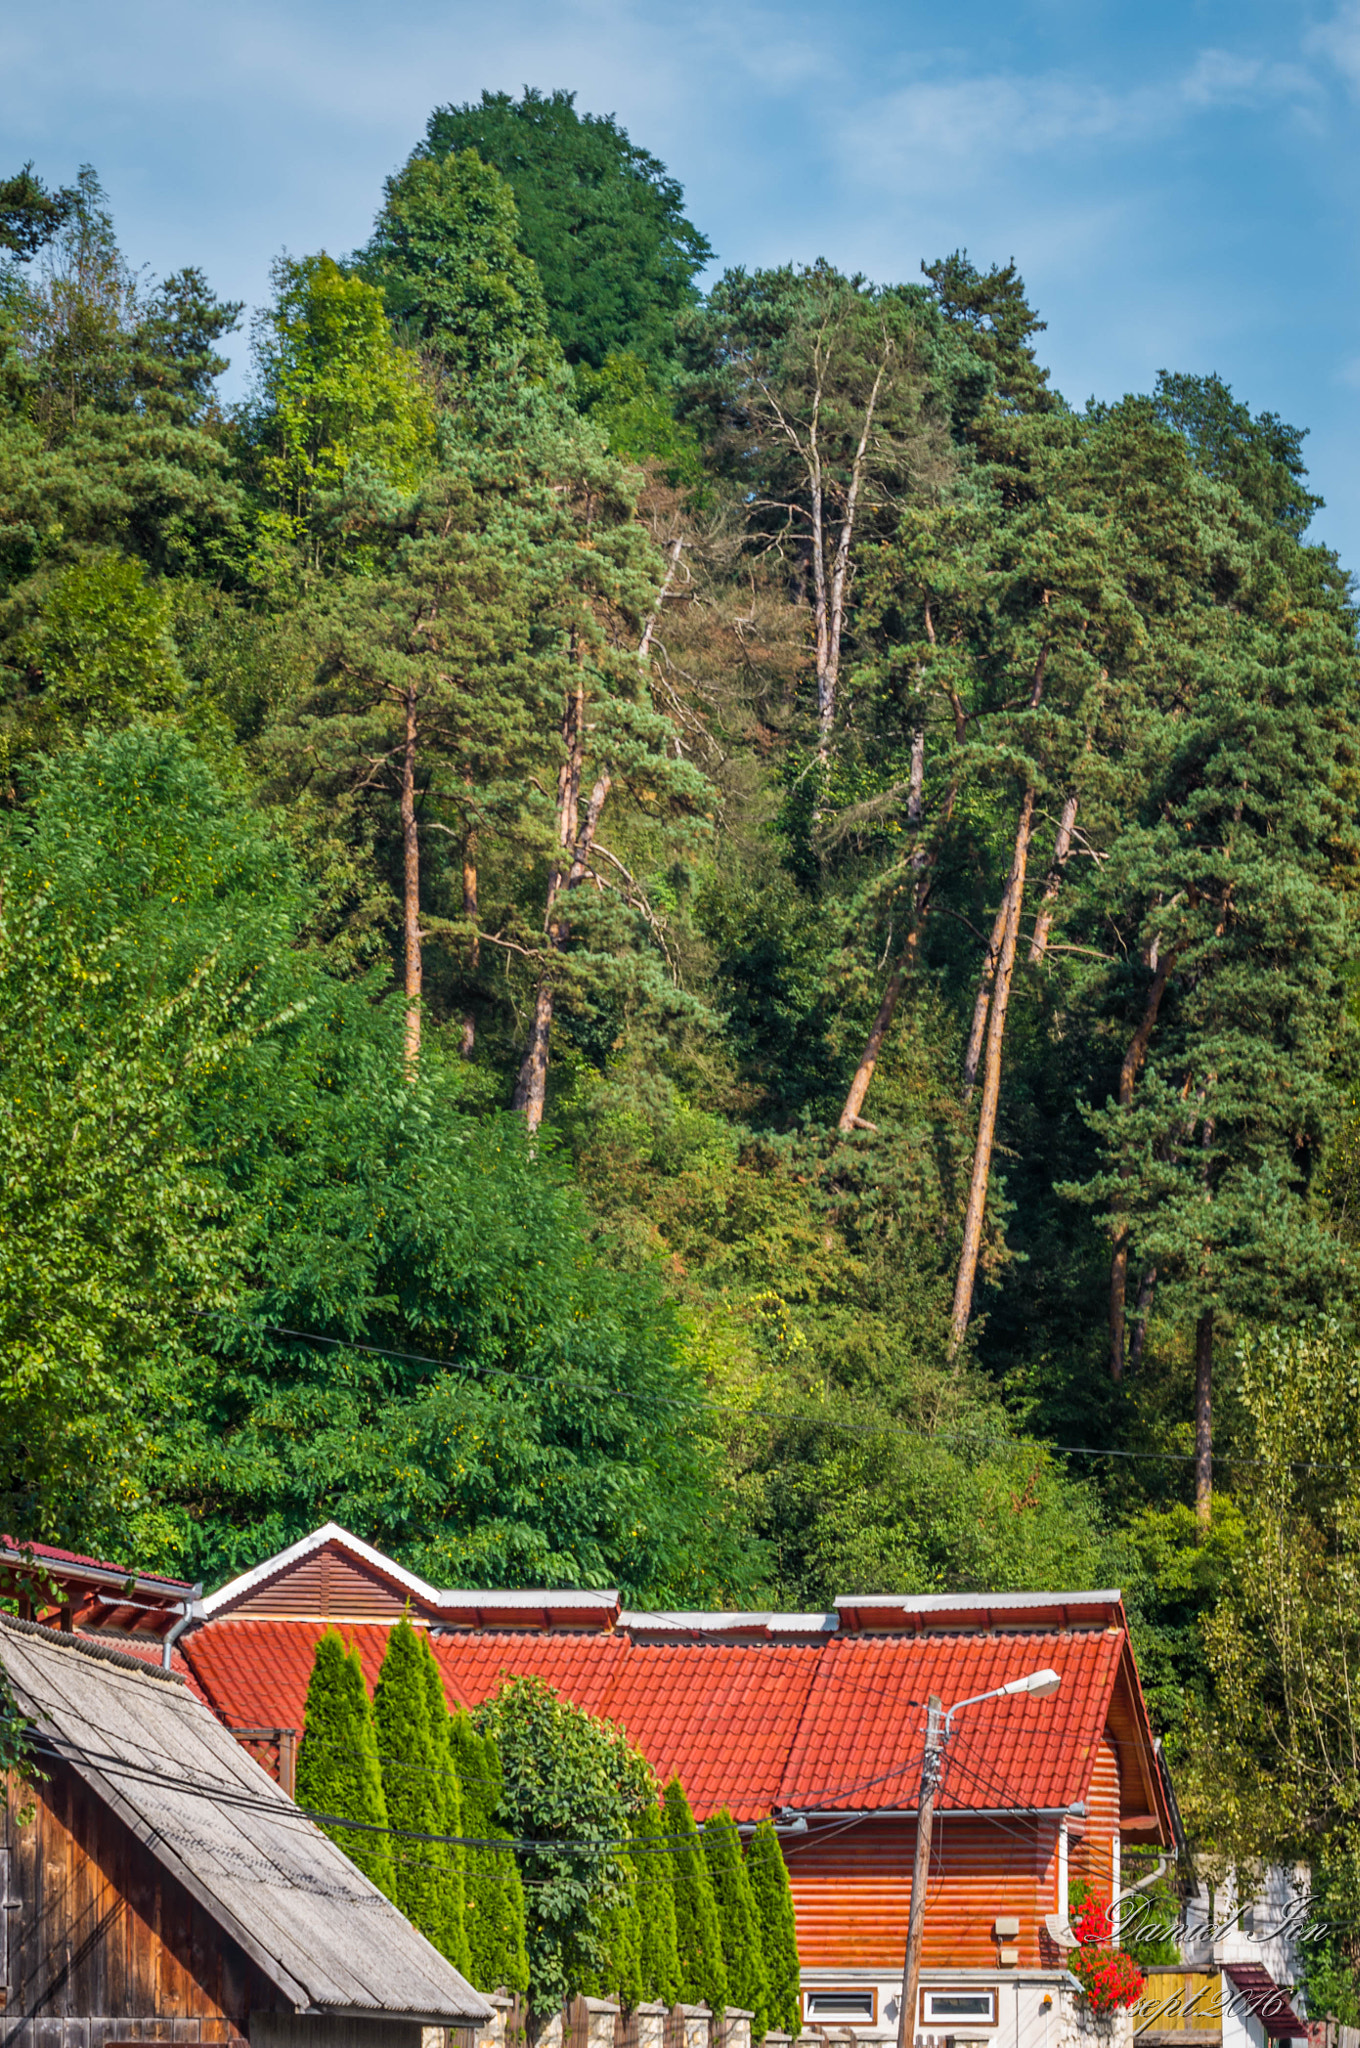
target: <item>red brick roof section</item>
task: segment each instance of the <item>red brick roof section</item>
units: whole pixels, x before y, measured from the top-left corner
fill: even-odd
[[[450,1704],[476,1705],[512,1676],[539,1675],[577,1706],[619,1723],[663,1780],[678,1772],[700,1819],[724,1803],[745,1821],[784,1805],[807,1811],[912,1810],[917,1798],[926,1695],[938,1691],[947,1705],[1049,1664],[1061,1673],[1063,1685],[1054,1699],[990,1701],[960,1716],[951,1746],[944,1804],[961,1809],[1062,1807],[1084,1796],[1118,1670],[1123,1630],[1066,1634],[834,1639],[820,1646],[634,1644],[623,1632],[522,1634],[474,1631],[432,1635]],[[181,1646],[212,1707],[228,1725],[302,1727],[306,1690],[322,1622],[223,1619],[186,1634]],[[371,1691],[390,1633],[383,1624],[339,1624],[342,1638],[357,1646]]]
[[[1032,1671],[1051,1666],[1063,1680],[1057,1695],[1041,1701],[1019,1695],[966,1709],[954,1724],[942,1803],[946,1808],[1001,1809],[1065,1807],[1083,1796],[1105,1720],[1126,1634],[1113,1630],[1067,1634],[832,1639],[818,1655],[815,1682],[778,1792],[779,1803],[807,1811],[913,1810],[917,1799],[928,1695],[938,1693],[946,1707]]]

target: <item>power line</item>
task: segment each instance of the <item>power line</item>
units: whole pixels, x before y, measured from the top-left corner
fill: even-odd
[[[796,1428],[829,1429],[842,1434],[870,1437],[893,1435],[920,1442],[1002,1446],[1021,1452],[1036,1450],[1069,1458],[1117,1459],[1132,1463],[1197,1463],[1198,1453],[1057,1444],[1044,1439],[980,1431],[921,1431],[890,1417],[873,1424],[855,1424],[821,1413],[798,1414],[767,1406],[726,1403],[697,1395],[691,1402],[645,1394],[579,1377],[573,1384],[566,1374],[550,1379],[487,1363],[473,1364],[272,1325],[262,1325],[263,1333],[310,1345],[341,1349],[465,1374],[508,1379],[520,1387],[545,1391],[576,1391],[619,1398],[637,1412],[659,1415],[666,1411],[695,1416],[706,1408],[740,1418],[750,1416]],[[1228,1453],[1212,1453],[1213,1465],[1263,1470],[1270,1461]],[[1290,1471],[1352,1471],[1350,1462],[1290,1460]]]

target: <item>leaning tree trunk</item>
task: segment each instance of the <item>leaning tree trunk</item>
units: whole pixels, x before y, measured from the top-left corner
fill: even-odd
[[[578,666],[576,688],[567,696],[562,729],[564,756],[558,779],[554,858],[549,874],[544,926],[549,954],[561,952],[571,934],[560,910],[560,900],[575,860],[579,803],[585,744],[585,694],[583,670]],[[544,1112],[555,989],[551,967],[545,967],[539,978],[529,1036],[512,1099],[512,1109],[523,1113],[530,1133],[538,1129]]]
[[[464,917],[470,924],[472,933],[468,959],[469,969],[474,976],[480,967],[480,954],[477,853],[477,832],[470,829],[465,838],[462,865],[462,892]],[[475,1049],[476,1031],[476,1014],[470,1007],[464,1013],[459,1053],[463,1059],[471,1058]]]
[[[985,956],[976,997],[962,1073],[961,1100],[965,1107],[971,1103],[984,1042],[995,973],[1011,911],[1010,878],[997,913]]]
[[[969,1326],[980,1249],[997,1114],[1005,1020],[1012,980],[1034,806],[1034,786],[1030,786],[1023,801],[1008,889],[1009,911],[998,960],[987,1037],[979,1121],[951,1323],[950,1356],[956,1356]]]
[[[1199,1315],[1196,1327],[1196,1360],[1194,1410],[1195,1432],[1195,1504],[1197,1521],[1201,1530],[1207,1529],[1211,1518],[1212,1496],[1212,1416],[1211,1411],[1214,1311],[1210,1306]]]
[[[409,686],[404,699],[405,725],[401,775],[400,812],[403,847],[403,900],[405,1020],[404,1059],[408,1078],[414,1079],[419,1060],[421,1033],[422,961],[420,919],[419,835],[415,804],[415,775],[418,726],[415,688]]]
[[[1079,797],[1073,792],[1066,800],[1061,815],[1052,859],[1035,924],[1029,955],[1029,965],[1040,965],[1046,952],[1054,915],[1054,905],[1070,850],[1078,808]]]
[[[1009,890],[999,907],[986,952],[978,987],[962,1071],[961,1100],[965,1108],[971,1102],[982,1052],[995,973],[1010,908]],[[1052,927],[1054,904],[1069,853],[1079,800],[1074,794],[1067,799],[1060,820],[1055,847],[1027,957],[1031,966],[1043,963]]]
[[[1157,967],[1146,1001],[1143,1016],[1131,1039],[1121,1064],[1118,1097],[1119,1107],[1125,1112],[1130,1111],[1137,1076],[1144,1060],[1175,956],[1173,950]],[[1127,1222],[1116,1220],[1110,1289],[1110,1375],[1116,1383],[1123,1379],[1125,1361],[1127,1271],[1130,1237]],[[1127,1160],[1121,1166],[1121,1178],[1130,1178],[1131,1170]]]
[[[926,850],[920,839],[923,810],[925,728],[919,726],[913,736],[906,823],[918,836],[911,858],[911,903],[908,929],[899,955],[886,985],[882,1000],[837,1124],[842,1133],[864,1125],[861,1110],[887,1033],[890,1028],[901,990],[914,966],[928,891]]]

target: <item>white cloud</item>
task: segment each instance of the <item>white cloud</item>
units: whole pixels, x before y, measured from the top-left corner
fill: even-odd
[[[1355,0],[1347,0],[1330,21],[1316,25],[1305,38],[1304,49],[1308,55],[1321,58],[1338,72],[1354,91],[1360,92],[1360,4]]]

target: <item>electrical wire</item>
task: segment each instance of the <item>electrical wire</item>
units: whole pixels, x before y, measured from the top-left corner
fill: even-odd
[[[769,1406],[730,1404],[697,1398],[691,1402],[655,1396],[640,1397],[631,1389],[581,1379],[573,1386],[561,1377],[534,1377],[511,1368],[482,1363],[478,1365],[272,1325],[262,1325],[262,1333],[313,1346],[330,1347],[467,1374],[508,1379],[524,1389],[586,1393],[623,1400],[637,1413],[683,1412],[693,1417],[707,1407],[739,1418],[748,1417],[783,1423],[790,1428],[829,1429],[841,1434],[870,1437],[893,1435],[919,1442],[1001,1446],[1020,1451],[1037,1450],[1070,1458],[1115,1459],[1135,1463],[1198,1463],[1199,1453],[1072,1445],[980,1431],[924,1431],[890,1418],[874,1424],[855,1424],[821,1414],[796,1415]],[[1210,1462],[1215,1466],[1264,1469],[1270,1461],[1215,1451]],[[1352,1471],[1350,1462],[1290,1460],[1290,1471]]]

